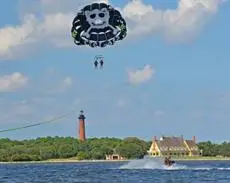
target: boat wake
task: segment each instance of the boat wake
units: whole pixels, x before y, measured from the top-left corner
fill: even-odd
[[[177,169],[184,169],[187,167],[185,166],[176,164],[176,163],[173,165],[169,167],[164,165],[163,161],[161,160],[163,159],[155,158],[145,158],[143,159],[137,160],[133,160],[124,165],[123,165],[118,169],[167,169],[165,170],[170,169],[168,170]]]
[[[183,165],[175,163],[175,164],[169,167],[164,165],[164,163],[162,159],[158,158],[147,158],[145,157],[144,159],[136,160],[131,161],[126,164],[123,165],[118,168],[121,169],[150,169],[167,170],[207,170],[229,170],[230,172],[230,167],[194,167],[190,167],[186,165]]]

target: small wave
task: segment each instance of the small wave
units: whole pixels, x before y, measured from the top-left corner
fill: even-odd
[[[221,168],[220,166],[220,168],[216,168],[216,169],[221,170],[230,170],[230,167]]]
[[[230,167],[188,167],[184,169],[189,170],[201,170],[202,172],[202,170],[206,171],[215,170],[230,170]]]

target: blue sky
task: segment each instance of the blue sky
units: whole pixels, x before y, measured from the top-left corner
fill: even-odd
[[[113,46],[101,49],[75,46],[70,36],[70,23],[77,12],[76,9],[85,5],[83,0],[77,3],[72,0],[64,3],[60,0],[41,0],[34,2],[28,0],[16,1],[3,0],[0,10],[0,31],[0,129],[5,129],[52,118],[63,114],[75,107],[77,112],[58,122],[12,132],[0,133],[0,137],[16,139],[35,138],[41,136],[76,136],[78,131],[76,124],[79,110],[83,109],[86,114],[86,133],[88,137],[100,137],[105,136],[121,138],[129,136],[136,136],[150,141],[153,136],[170,135],[180,136],[182,133],[187,139],[195,135],[198,141],[209,140],[217,142],[229,140],[230,116],[230,86],[229,79],[230,55],[228,49],[230,45],[230,27],[226,18],[230,16],[230,7],[229,2],[219,3],[215,0],[195,2],[191,0],[171,1],[158,1],[144,0],[128,1],[118,0],[108,2],[114,6],[118,7],[127,22],[129,37]],[[94,56],[102,53],[105,59],[105,65],[103,70],[95,70],[93,66]],[[86,0],[85,4],[93,2],[90,0]]]

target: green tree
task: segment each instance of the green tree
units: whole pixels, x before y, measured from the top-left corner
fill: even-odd
[[[78,151],[77,158],[79,160],[86,160],[90,158],[90,156],[87,152],[81,151],[79,153]]]
[[[91,151],[90,154],[90,158],[93,159],[99,159],[97,160],[105,159],[105,155],[102,151],[95,149]]]
[[[76,156],[77,152],[76,151],[73,147],[72,145],[68,144],[63,144],[61,145],[60,145],[58,150],[58,154],[60,158],[69,158],[75,156]]]
[[[47,146],[49,147],[44,147],[40,148],[39,152],[40,150],[40,156],[42,160],[44,160],[51,159],[55,157],[55,152],[54,148],[51,147],[53,146]]]
[[[199,150],[200,148],[203,152],[203,156],[214,156],[219,155],[222,153],[220,152],[219,151],[219,145],[215,144],[213,144],[209,141],[207,142],[202,142],[198,144]]]
[[[16,154],[12,156],[11,157],[11,161],[31,161],[32,160],[30,156],[26,154]]]
[[[121,144],[116,150],[118,154],[119,153],[122,156],[128,159],[132,159],[143,158],[143,157],[145,153],[143,151],[142,147],[140,145],[133,143],[125,143]]]

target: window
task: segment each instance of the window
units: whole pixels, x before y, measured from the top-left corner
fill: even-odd
[[[112,159],[114,160],[118,160],[119,159],[117,155],[113,155]]]

